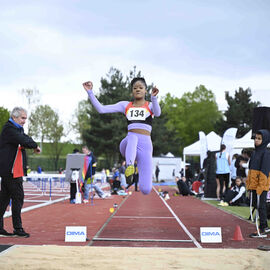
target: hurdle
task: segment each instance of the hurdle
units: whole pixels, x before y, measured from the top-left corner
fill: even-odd
[[[70,198],[66,196],[69,191],[70,187],[70,183],[65,181],[65,174],[29,174],[28,176],[24,177],[24,180],[26,184],[25,189],[24,187],[25,193],[25,195],[30,196],[35,196],[32,198],[36,198],[36,199],[27,199],[27,198],[23,201],[28,202],[43,202],[52,201],[52,197],[64,197]],[[48,201],[43,199],[41,200],[37,199],[39,197],[44,197],[44,196],[48,197]],[[31,185],[27,185],[28,183]]]

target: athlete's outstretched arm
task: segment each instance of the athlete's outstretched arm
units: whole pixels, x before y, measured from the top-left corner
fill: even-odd
[[[92,104],[99,113],[114,113],[119,112],[123,113],[125,112],[125,108],[128,103],[127,101],[122,101],[115,104],[109,105],[102,105],[97,99],[94,94],[92,90],[93,86],[92,82],[88,81],[88,82],[83,83],[83,86],[86,91],[87,91],[88,95],[89,98]]]
[[[152,106],[152,110],[154,114],[154,116],[159,117],[161,113],[161,109],[158,102],[157,97],[157,93],[158,95],[159,91],[155,86],[152,90],[151,97]]]

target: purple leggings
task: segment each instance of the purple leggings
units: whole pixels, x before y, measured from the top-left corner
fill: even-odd
[[[132,132],[128,132],[127,136],[121,141],[120,146],[120,151],[123,157],[125,157],[127,166],[132,164],[133,166],[136,159],[137,161],[138,170],[139,176],[139,188],[143,194],[150,194],[152,187],[152,156],[153,148],[151,138],[150,136],[136,133]]]

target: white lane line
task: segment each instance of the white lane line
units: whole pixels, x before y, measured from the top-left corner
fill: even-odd
[[[36,198],[41,197],[44,195],[38,195],[31,197],[27,197],[28,195],[36,195],[34,194],[25,194],[25,198],[27,199],[24,199],[24,201],[34,199],[38,199]],[[27,195],[27,196],[26,196],[26,195]]]
[[[151,216],[153,217],[149,216],[148,217],[144,216],[114,216],[114,218],[121,218],[126,219],[124,218],[129,219],[174,219],[174,217],[159,217]]]
[[[59,199],[48,201],[46,201],[46,202],[31,206],[23,208],[22,207],[21,213],[27,212],[35,209],[50,205],[56,203],[66,200],[70,198],[69,196],[65,197]],[[4,218],[12,216],[12,213],[11,212],[7,212],[4,214]]]
[[[121,238],[95,238],[94,236],[93,240],[96,241],[122,241],[139,242],[187,242],[189,243],[193,241],[191,239],[183,240],[167,239],[137,239]]]
[[[193,236],[188,230],[178,217],[167,203],[161,196],[159,196],[159,194],[155,187],[153,187],[153,188],[156,193],[160,198],[167,207],[172,214],[175,218],[179,224],[186,233],[194,243],[197,247],[198,248],[202,248],[202,247]]]
[[[32,200],[34,199],[29,200],[25,199],[24,202],[26,202],[39,203],[48,202],[48,200]]]

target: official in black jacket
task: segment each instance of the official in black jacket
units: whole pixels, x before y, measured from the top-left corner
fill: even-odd
[[[21,211],[24,201],[23,180],[23,176],[26,175],[26,155],[25,148],[34,149],[34,153],[40,153],[40,149],[36,142],[30,137],[25,134],[23,127],[27,118],[27,114],[26,110],[20,107],[16,107],[11,111],[11,116],[7,123],[4,126],[0,135],[0,174],[1,180],[0,203],[0,237],[11,236],[29,237],[30,235],[23,230],[21,218]],[[14,230],[13,234],[4,230],[3,217],[10,200],[12,198],[12,219]]]

